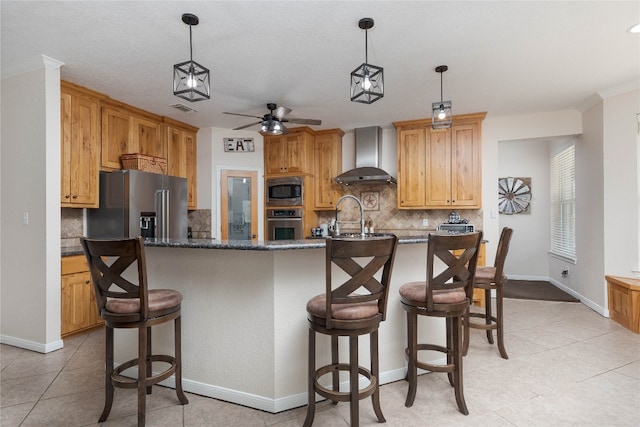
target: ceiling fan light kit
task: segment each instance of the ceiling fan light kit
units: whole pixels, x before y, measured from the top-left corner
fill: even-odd
[[[442,65],[435,68],[436,72],[440,73],[441,83],[441,101],[432,103],[432,128],[436,129],[445,128],[451,128],[452,122],[452,105],[451,101],[443,101],[442,90],[442,74],[448,70],[448,66]]]
[[[289,133],[288,129],[284,126],[284,122],[309,125],[321,125],[321,120],[314,119],[292,118],[284,118],[284,116],[291,112],[291,109],[282,106],[278,107],[275,103],[268,103],[267,107],[270,111],[262,117],[244,114],[240,113],[224,112],[224,114],[235,115],[239,116],[256,118],[261,120],[249,124],[234,128],[233,130],[239,130],[260,124],[261,128],[259,132],[263,135],[281,135]]]
[[[173,91],[174,95],[189,101],[193,102],[210,99],[210,74],[208,69],[194,61],[192,51],[192,26],[198,25],[199,21],[198,16],[188,13],[182,14],[182,21],[189,26],[190,42],[190,60],[174,65],[173,80]]]
[[[378,66],[372,65],[368,63],[368,30],[374,26],[374,20],[371,18],[363,18],[358,22],[358,27],[365,30],[365,62],[350,73],[350,89],[351,101],[360,103],[371,104],[384,96],[384,85],[383,68]]]

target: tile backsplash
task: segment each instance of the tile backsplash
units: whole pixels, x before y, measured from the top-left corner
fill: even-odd
[[[79,238],[83,236],[83,216],[84,210],[76,208],[61,208],[61,247],[68,247],[80,245]],[[198,238],[207,239],[211,238],[211,209],[202,209],[200,210],[189,211],[188,216],[188,224],[192,231],[193,238]]]
[[[369,209],[365,206],[364,215],[365,219],[371,219],[375,230],[434,230],[439,224],[447,222],[450,212],[454,210],[401,210],[397,208],[397,187],[393,185],[382,184],[378,185],[356,186],[346,186],[343,194],[351,194],[361,199],[372,198],[376,207]],[[355,202],[348,200],[341,202],[339,220],[354,221],[359,221],[359,209]],[[457,211],[462,219],[468,219],[470,223],[475,225],[477,229],[482,229],[483,213],[482,209],[464,209]],[[319,213],[319,223],[329,223],[331,219],[335,217],[335,211],[324,211]],[[341,225],[341,229],[358,229],[358,224]],[[423,219],[429,219],[429,226],[423,226]]]

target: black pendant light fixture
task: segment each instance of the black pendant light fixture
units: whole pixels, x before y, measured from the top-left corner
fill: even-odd
[[[370,104],[376,101],[384,96],[383,68],[374,65],[368,64],[368,30],[374,26],[374,20],[371,18],[363,18],[358,22],[358,27],[365,30],[365,62],[357,68],[351,73],[351,83],[350,87],[351,97],[351,101]]]
[[[442,74],[448,70],[448,66],[442,65],[435,68],[436,72],[440,73],[441,81],[441,101],[432,103],[432,126],[434,129],[443,128],[450,128],[452,124],[452,105],[451,101],[443,101],[442,90]]]
[[[209,70],[201,65],[193,61],[192,46],[192,26],[198,25],[199,21],[198,16],[188,13],[182,14],[182,21],[189,26],[190,40],[190,60],[174,65],[173,82],[173,94],[179,97],[192,102],[210,99],[210,77]]]

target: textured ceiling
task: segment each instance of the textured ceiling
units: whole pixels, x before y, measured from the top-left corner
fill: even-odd
[[[209,1],[205,2],[143,1],[12,2],[3,0],[0,4],[1,22],[1,61],[3,76],[22,62],[43,54],[63,62],[62,78],[106,94],[115,99],[201,127],[232,128],[251,123],[252,119],[222,114],[227,111],[259,116],[265,114],[267,101],[291,108],[290,117],[315,118],[324,122],[315,129],[338,128],[348,131],[356,127],[375,125],[390,127],[392,121],[429,117],[431,102],[440,100],[440,76],[433,68],[444,63],[450,67],[444,75],[444,99],[453,101],[454,114],[487,111],[490,117],[585,107],[599,96],[640,87],[640,35],[625,31],[640,20],[640,1],[500,1],[496,2],[376,1]],[[191,104],[172,95],[172,64],[189,60],[189,29],[180,18],[187,11],[200,17],[200,24],[193,28],[194,60],[211,69],[212,99]],[[365,32],[356,25],[363,16],[375,19],[375,27],[369,31],[369,63],[384,67],[386,96],[372,105],[349,102],[349,73],[364,61]],[[180,101],[199,111],[187,114],[168,106]]]

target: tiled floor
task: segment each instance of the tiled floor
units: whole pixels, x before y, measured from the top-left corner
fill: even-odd
[[[506,333],[505,341],[510,360],[501,360],[495,345],[488,345],[482,331],[472,330],[472,341],[464,367],[465,395],[470,414],[466,417],[457,411],[452,389],[448,384],[445,374],[432,373],[421,375],[415,404],[411,409],[403,406],[407,385],[403,380],[381,386],[381,402],[388,426],[443,426],[447,425],[490,426],[637,426],[640,419],[640,335],[634,334],[578,303],[560,303],[506,299],[505,303]],[[0,346],[1,376],[1,426],[95,426],[103,406],[103,332],[99,331],[66,341],[64,349],[44,355],[4,345]],[[180,406],[172,389],[154,386],[154,392],[148,399],[147,426],[301,426],[305,415],[304,407],[277,414],[272,414],[188,393],[190,404]],[[105,426],[135,426],[137,421],[134,391],[117,389],[113,409]],[[320,403],[313,426],[348,426],[349,405]],[[378,425],[368,399],[361,402],[361,425]]]

